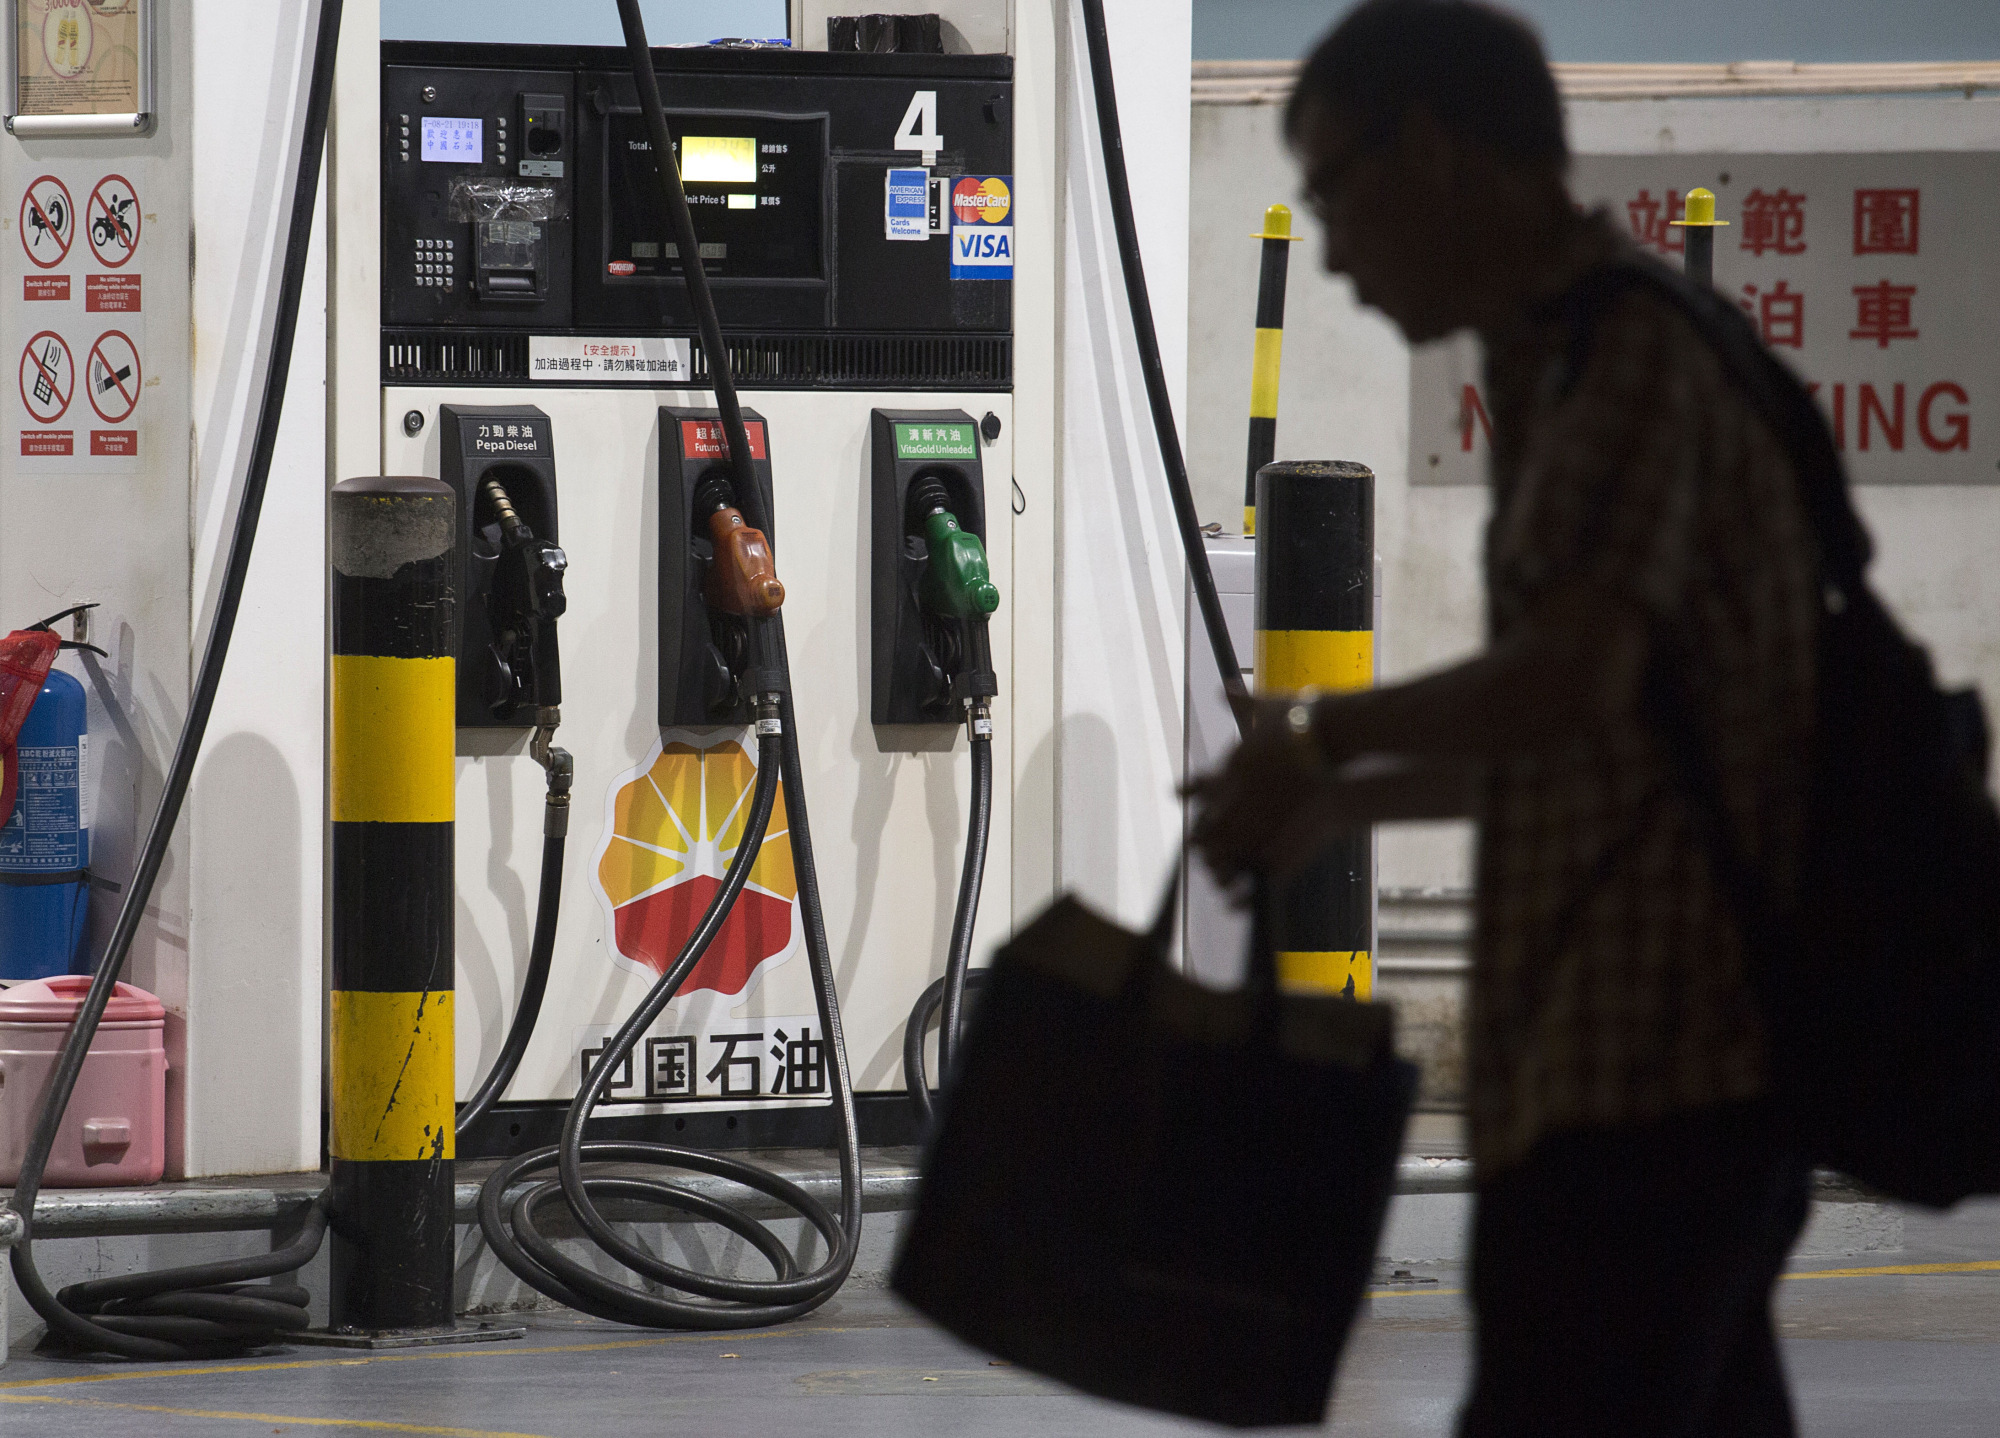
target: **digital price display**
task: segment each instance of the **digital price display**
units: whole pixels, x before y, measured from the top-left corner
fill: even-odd
[[[422,120],[421,137],[421,157],[423,161],[466,164],[480,164],[483,160],[483,122],[481,118],[441,117],[424,116]]]
[[[681,172],[684,183],[756,184],[757,179],[757,141],[750,137],[720,137],[688,135],[680,140]]]
[[[758,116],[754,135],[712,133],[752,124],[748,117],[697,113],[668,115],[687,199],[706,266],[718,279],[825,279],[823,194],[827,157],[826,120],[819,116]],[[681,275],[681,256],[665,211],[644,118],[638,114],[613,111],[607,126],[607,223],[600,272],[613,284],[656,282]]]

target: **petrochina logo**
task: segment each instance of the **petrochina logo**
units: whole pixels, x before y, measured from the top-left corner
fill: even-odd
[[[1011,208],[1011,193],[1005,181],[997,177],[988,177],[982,180],[969,177],[959,181],[954,189],[952,200],[958,222],[969,224],[977,223],[998,224],[1004,222]]]
[[[662,743],[647,764],[620,776],[609,795],[607,835],[595,869],[596,886],[610,913],[615,949],[625,960],[661,975],[677,957],[717,891],[740,846],[749,816],[759,766],[741,744],[732,739],[701,746],[680,742]],[[797,887],[781,787],[768,829],[741,898],[679,993],[708,990],[731,999],[746,994],[762,967],[786,954],[793,944]]]

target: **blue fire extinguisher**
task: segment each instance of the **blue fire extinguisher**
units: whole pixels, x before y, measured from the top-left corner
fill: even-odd
[[[85,799],[88,762],[87,708],[83,686],[69,674],[51,669],[17,739],[18,791],[12,812],[0,828],[0,981],[19,981],[87,970],[89,828]]]

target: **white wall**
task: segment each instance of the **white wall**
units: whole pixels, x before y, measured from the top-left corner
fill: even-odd
[[[192,858],[186,1164],[189,1175],[316,1169],[319,1160],[321,967],[322,743],[324,689],[325,273],[322,200],[270,484],[235,636],[185,818]],[[196,645],[207,637],[259,406],[297,162],[296,148],[316,6],[264,4],[256,0],[195,0],[191,171],[195,222],[193,403]]]
[[[1061,361],[1059,559],[1061,622],[1058,854],[1060,882],[1103,909],[1135,923],[1151,915],[1178,845],[1182,739],[1182,597],[1186,577],[1132,333],[1107,196],[1080,9],[1068,12]],[[1161,348],[1178,415],[1186,413],[1188,135],[1189,4],[1111,0],[1107,17],[1134,207]]]
[[[188,247],[189,243],[190,0],[165,0],[161,8],[157,131],[145,139],[25,140],[0,132],[0,251],[0,313],[15,362],[30,335],[53,324],[51,307],[23,301],[24,252],[16,229],[23,189],[39,175],[58,175],[81,208],[99,178],[118,173],[134,183],[142,219],[138,243],[120,273],[141,276],[142,312],[132,317],[79,313],[88,277],[104,271],[89,255],[82,216],[66,262],[48,273],[69,275],[77,305],[59,322],[73,344],[87,346],[100,325],[123,323],[141,339],[141,400],[128,427],[139,434],[140,457],[123,467],[90,458],[89,431],[95,424],[81,392],[60,422],[76,430],[76,456],[44,468],[22,462],[13,399],[0,453],[0,628],[21,627],[75,602],[98,601],[92,636],[110,658],[66,656],[59,663],[85,683],[94,785],[92,952],[103,953],[183,716],[189,679]],[[168,1007],[169,1128],[177,1140],[189,997],[188,848],[184,829],[169,855],[131,951],[126,979],[158,994]],[[168,1162],[179,1163],[178,1143],[171,1142]]]

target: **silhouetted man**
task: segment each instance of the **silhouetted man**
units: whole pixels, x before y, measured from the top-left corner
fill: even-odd
[[[1460,1430],[1470,1438],[1791,1433],[1791,1414],[1770,1315],[1771,1290],[1806,1216],[1808,1167],[1785,1148],[1768,1102],[1765,1038],[1747,981],[1749,956],[1650,711],[1648,678],[1669,667],[1710,752],[1736,845],[1778,897],[1795,881],[1812,719],[1817,560],[1788,459],[1680,310],[1642,285],[1621,288],[1583,328],[1575,299],[1606,266],[1642,263],[1603,215],[1579,213],[1564,184],[1568,158],[1560,101],[1536,37],[1517,20],[1467,0],[1375,0],[1353,11],[1308,60],[1285,121],[1325,234],[1325,262],[1417,344],[1470,328],[1483,340],[1494,438],[1485,566],[1489,645],[1480,655],[1430,676],[1360,694],[1264,704],[1256,731],[1221,775],[1203,784],[1196,839],[1224,878],[1280,869],[1331,831],[1375,821],[1473,816],[1479,823],[1477,920],[1469,1031],[1471,1137],[1480,1182],[1473,1259],[1478,1371]]]

